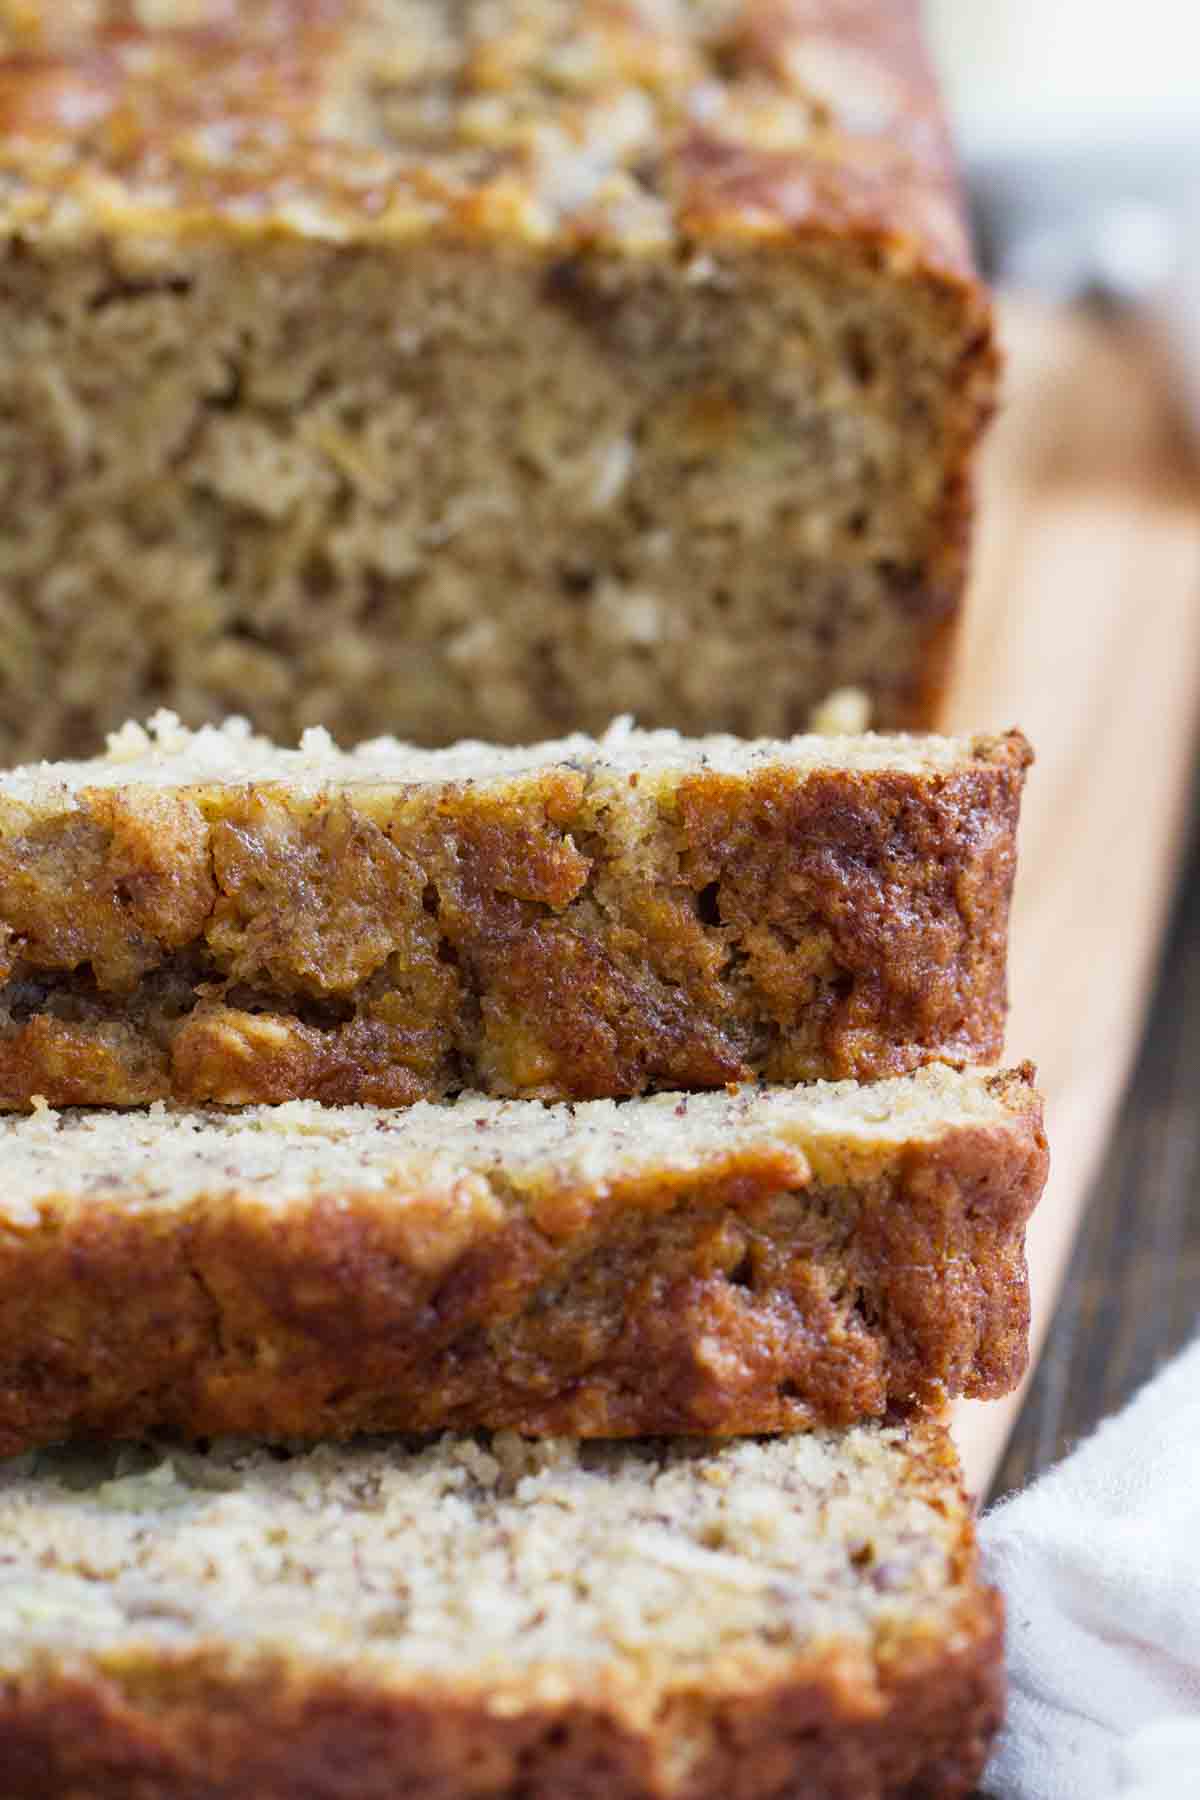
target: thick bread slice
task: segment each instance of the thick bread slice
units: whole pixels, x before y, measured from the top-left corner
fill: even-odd
[[[163,1097],[224,1105],[304,1098],[400,1105],[465,1089],[555,1099],[711,1087],[757,1075],[775,1081],[895,1075],[932,1060],[986,1061],[1000,1054],[1005,1005],[1006,932],[1018,807],[1029,751],[1020,735],[970,740],[874,736],[753,743],[615,728],[607,735],[508,751],[473,743],[427,753],[385,739],[343,754],[319,731],[283,752],[233,725],[190,734],[164,715],[153,737],[129,727],[95,763],[33,766],[0,779],[0,1102],[135,1105]]]
[[[285,1459],[235,1446],[122,1471],[41,1458],[36,1473],[0,1473],[0,1747],[6,1800],[365,1800],[729,1800],[870,1800],[961,1795],[973,1786],[1002,1706],[1001,1602],[978,1582],[972,1530],[952,1449],[938,1426],[866,1427],[765,1442],[590,1445],[446,1439],[424,1448],[372,1442]]]
[[[240,1113],[44,1114],[0,1123],[0,1454],[82,1432],[133,1438],[149,1430],[316,1438],[382,1430],[490,1427],[590,1436],[777,1431],[1008,1391],[1025,1368],[1027,1321],[1024,1224],[1045,1179],[1040,1104],[1025,1071],[990,1078],[934,1067],[894,1081],[560,1105],[472,1098],[400,1112],[295,1104]]]

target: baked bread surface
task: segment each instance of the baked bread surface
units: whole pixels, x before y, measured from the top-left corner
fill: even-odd
[[[397,1106],[465,1090],[547,1099],[617,1097],[655,1089],[711,1088],[757,1076],[773,1081],[892,1076],[934,1060],[993,1061],[1003,1045],[1007,922],[1020,794],[1030,751],[1020,735],[972,740],[874,736],[751,744],[629,730],[505,752],[478,743],[424,754],[384,739],[344,754],[313,732],[298,751],[281,751],[233,725],[190,735],[167,716],[152,737],[132,726],[94,763],[33,766],[0,777],[0,1096],[5,1105],[138,1105],[162,1099],[247,1105],[300,1098]]]
[[[43,1457],[0,1477],[0,1735],[8,1800],[200,1800],[395,1800],[395,1795],[690,1800],[964,1795],[974,1785],[1002,1707],[1000,1598],[980,1585],[968,1508],[946,1434],[930,1425],[724,1444],[644,1442],[625,1446],[446,1439],[424,1448],[374,1442],[283,1459],[233,1444],[202,1456]]]
[[[833,690],[860,689],[880,725],[931,723],[962,592],[973,450],[993,400],[997,367],[987,300],[972,275],[945,131],[911,0],[463,0],[151,0],[8,0],[0,9],[0,505],[5,522],[0,750],[8,759],[89,751],[103,730],[165,702],[193,723],[241,710],[279,736],[321,721],[347,739],[385,730],[440,744],[471,731],[515,743],[634,711],[646,724],[786,736]]]
[[[0,1455],[83,1433],[133,1439],[151,1432],[319,1439],[370,1431],[508,1426],[532,1435],[728,1434],[800,1429],[1008,1391],[1025,1368],[1028,1309],[1023,1237],[1047,1167],[1040,1107],[1025,1070],[990,1078],[936,1067],[899,1081],[542,1106],[472,1098],[395,1113],[300,1103],[242,1113],[41,1114],[0,1124],[0,1318]]]

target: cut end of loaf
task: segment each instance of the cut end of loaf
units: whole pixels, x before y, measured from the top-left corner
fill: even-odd
[[[710,5],[468,4],[447,10],[391,0],[334,9],[273,3],[128,9],[26,5],[0,21],[0,125],[7,148],[0,228],[8,684],[0,687],[0,747],[9,758],[86,753],[122,717],[162,700],[192,722],[240,710],[281,738],[320,720],[350,741],[390,728],[428,744],[473,732],[516,744],[633,710],[649,724],[786,736],[833,690],[861,688],[881,725],[932,723],[963,586],[972,454],[996,387],[987,299],[971,274],[949,152],[912,5],[823,9],[786,21],[770,0]]]

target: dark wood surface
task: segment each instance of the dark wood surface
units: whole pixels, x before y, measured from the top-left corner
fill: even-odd
[[[989,1496],[994,1500],[1024,1485],[1119,1407],[1195,1334],[1200,1317],[1200,832],[1200,792],[1187,863],[1137,1064],[1098,1180],[1094,1184],[1047,1344]]]

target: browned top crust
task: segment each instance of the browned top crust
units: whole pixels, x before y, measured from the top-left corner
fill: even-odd
[[[441,234],[562,248],[590,245],[637,254],[728,243],[783,244],[800,236],[847,237],[905,270],[920,267],[959,282],[972,273],[934,80],[920,41],[917,0],[482,0],[435,6],[399,0],[0,0],[0,226],[29,237],[72,241],[101,234],[276,236],[352,241]]]

